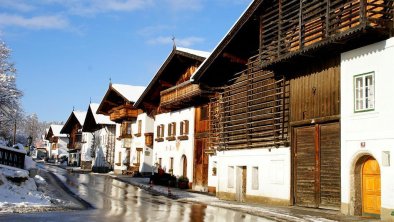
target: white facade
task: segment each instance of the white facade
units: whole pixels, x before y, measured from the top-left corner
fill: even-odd
[[[217,184],[216,193],[219,198],[241,201],[252,201],[288,205],[290,198],[290,180],[291,176],[290,153],[290,148],[282,148],[247,149],[243,150],[217,151],[216,158],[209,157],[216,162],[217,167],[217,174],[216,178],[211,177],[210,179],[213,183],[217,178]],[[245,176],[242,175],[242,170],[246,170],[246,190],[242,186],[245,182],[242,181]],[[242,190],[247,191],[242,196]],[[210,169],[209,174],[212,174]]]
[[[131,126],[132,128],[132,138],[125,139],[121,139],[118,146],[116,147],[115,156],[115,163],[116,163],[114,168],[116,173],[119,173],[127,169],[128,162],[131,166],[135,166],[139,163],[137,163],[138,158],[140,162],[139,169],[139,173],[152,173],[153,169],[153,165],[152,161],[153,151],[152,147],[146,146],[145,141],[145,133],[153,133],[154,120],[145,113],[142,113],[138,115],[136,120],[132,122]],[[142,133],[138,134],[139,121],[141,121],[141,132]],[[130,148],[125,147],[124,143],[130,143]],[[130,155],[126,154],[128,149],[130,150]],[[139,157],[136,156],[139,154]]]
[[[171,163],[171,158],[173,158],[173,175],[177,176],[181,176],[183,173],[183,158],[186,157],[187,165],[187,177],[191,183],[193,179],[193,162],[194,142],[195,108],[193,107],[180,110],[156,115],[154,124],[155,134],[154,138],[155,138],[154,144],[153,155],[153,160],[154,164],[158,164],[161,158],[161,167],[166,171],[164,172],[170,173]],[[180,123],[186,120],[190,123],[188,125],[189,129],[188,138],[185,140],[181,140],[177,138],[180,136]],[[175,140],[171,141],[167,140],[168,134],[168,124],[172,123],[175,122],[176,126],[176,131]],[[162,125],[164,126],[164,132],[163,141],[157,141],[157,126]]]
[[[356,205],[359,205],[360,200],[355,196],[361,192],[361,184],[357,184],[357,179],[360,175],[357,172],[357,166],[362,158],[370,156],[374,158],[378,163],[380,168],[381,186],[381,219],[385,221],[394,221],[394,217],[390,215],[394,210],[394,169],[392,157],[394,153],[394,117],[393,112],[394,104],[393,100],[394,90],[393,84],[394,80],[393,64],[394,60],[394,38],[370,45],[341,54],[341,188],[341,200],[342,204],[341,209],[344,214],[358,214]],[[371,92],[374,99],[368,102],[374,102],[368,111],[360,112],[356,112],[355,103],[355,77],[367,73],[372,73],[374,77],[373,91]]]
[[[94,160],[92,158],[92,142],[93,137],[92,133],[87,132],[83,132],[82,135],[82,142],[83,142],[81,150],[81,161],[83,162],[90,161]]]
[[[111,134],[110,133],[109,127],[111,127],[111,125],[103,125],[102,129],[97,130],[93,133],[94,145],[94,153],[95,153],[92,164],[93,167],[110,167],[107,162],[107,150],[109,146],[109,142]],[[115,146],[115,151],[116,149],[116,144]],[[117,128],[119,127],[118,125]]]

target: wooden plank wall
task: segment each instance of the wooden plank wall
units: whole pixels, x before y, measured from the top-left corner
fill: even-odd
[[[290,80],[290,112],[291,114],[290,121],[299,121],[338,115],[340,114],[340,60],[339,56],[327,59],[322,59],[308,65],[304,69],[292,74],[293,77]]]

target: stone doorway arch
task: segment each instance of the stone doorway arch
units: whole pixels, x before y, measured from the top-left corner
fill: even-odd
[[[375,158],[371,154],[367,153],[364,153],[357,155],[353,162],[350,178],[351,179],[350,184],[351,189],[350,192],[350,215],[356,215],[360,216],[364,214],[363,206],[367,203],[364,202],[367,201],[363,197],[363,189],[365,193],[366,175],[363,174],[363,169],[365,174],[365,169],[363,168],[367,165],[365,164],[370,165],[371,161],[376,163],[378,168],[380,168]],[[379,193],[380,191],[380,169],[379,171]],[[379,200],[379,206],[380,204],[380,198]],[[379,216],[378,214],[374,216]],[[369,215],[371,214],[366,213]]]

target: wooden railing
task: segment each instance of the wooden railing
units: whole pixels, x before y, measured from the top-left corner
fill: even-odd
[[[0,164],[19,168],[24,169],[24,164],[25,156],[26,154],[22,151],[17,150],[13,148],[6,147],[0,146]]]
[[[112,110],[111,111],[110,116],[110,120],[116,122],[118,122],[124,120],[129,120],[135,118],[137,118],[138,114],[138,110],[136,109],[131,105],[124,105],[117,107]]]
[[[274,2],[270,1],[265,6],[260,18],[260,57],[263,66],[268,65],[297,53],[311,49],[320,45],[339,41],[350,37],[355,34],[368,29],[380,30],[388,35],[393,28],[393,0],[309,0],[305,1],[291,0],[283,0]]]
[[[161,95],[160,103],[162,107],[163,106],[170,105],[168,104],[179,102],[184,99],[192,97],[198,95],[202,92],[200,89],[198,84],[193,84],[189,81],[186,81],[186,82],[170,88],[166,90],[161,91],[160,95]]]

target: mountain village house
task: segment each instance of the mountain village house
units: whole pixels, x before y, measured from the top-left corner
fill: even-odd
[[[387,122],[392,120],[388,99],[389,91],[381,92],[385,86],[374,87],[379,84],[384,85],[390,82],[388,57],[392,60],[391,39],[365,48],[357,48],[389,38],[393,29],[393,2],[381,0],[315,1],[269,1],[255,0],[218,45],[192,78],[193,82],[199,83],[202,89],[218,91],[217,101],[212,103],[210,147],[216,149],[218,182],[217,196],[224,199],[342,210],[345,214],[374,215],[385,220],[394,219],[390,214],[394,207],[391,200],[394,194],[392,179],[393,171],[389,163],[392,136],[389,129],[378,125],[382,121]]]
[[[153,78],[144,92],[134,106],[142,109],[150,116],[154,118],[154,126],[155,132],[154,141],[153,158],[154,164],[171,174],[188,178],[194,189],[208,191],[208,157],[204,152],[208,135],[208,110],[206,107],[209,101],[208,97],[209,92],[200,89],[198,85],[193,84],[189,81],[190,77],[209,54],[207,52],[175,47]]]
[[[69,139],[68,142],[67,146],[69,154],[68,160],[68,164],[72,166],[81,166],[81,151],[83,146],[87,146],[88,144],[83,143],[82,138],[84,133],[82,131],[83,124],[85,120],[86,114],[86,112],[78,111],[72,111],[68,119],[61,130],[60,133],[65,134],[67,134]]]
[[[87,133],[82,140],[91,145],[86,147],[86,151],[84,148],[82,151],[82,161],[86,162],[84,168],[89,169],[90,164],[93,171],[102,172],[107,172],[111,169],[113,169],[113,162],[111,164],[111,160],[113,161],[113,155],[115,143],[115,135],[116,123],[111,121],[108,116],[97,114],[97,111],[99,104],[91,103],[88,108],[82,130],[83,133]]]
[[[97,110],[97,114],[101,114],[109,116],[110,120],[117,123],[116,134],[114,128],[114,135],[116,135],[116,139],[114,141],[115,146],[107,152],[114,156],[112,157],[109,162],[114,168],[114,172],[118,174],[122,173],[147,172],[152,172],[152,167],[151,160],[152,146],[145,146],[145,136],[149,137],[149,134],[153,128],[148,125],[153,123],[150,119],[144,117],[142,110],[135,109],[133,105],[146,87],[118,84],[113,84],[111,83]]]
[[[392,97],[394,90],[391,85],[394,81],[392,65],[394,54],[394,37],[386,40],[345,52],[341,54],[341,129],[342,164],[341,173],[342,179],[341,200],[343,213],[359,215],[364,213],[375,214],[380,214],[383,220],[393,220],[392,214],[394,207],[394,170],[392,157],[394,150],[394,117],[392,113],[393,107]]]
[[[63,127],[63,125],[50,125],[50,126],[47,133],[45,137],[45,139],[49,141],[50,145],[50,151],[48,157],[56,160],[62,156],[64,156],[68,157],[68,151],[67,146],[68,142],[68,138],[66,134],[61,134],[60,132]]]

